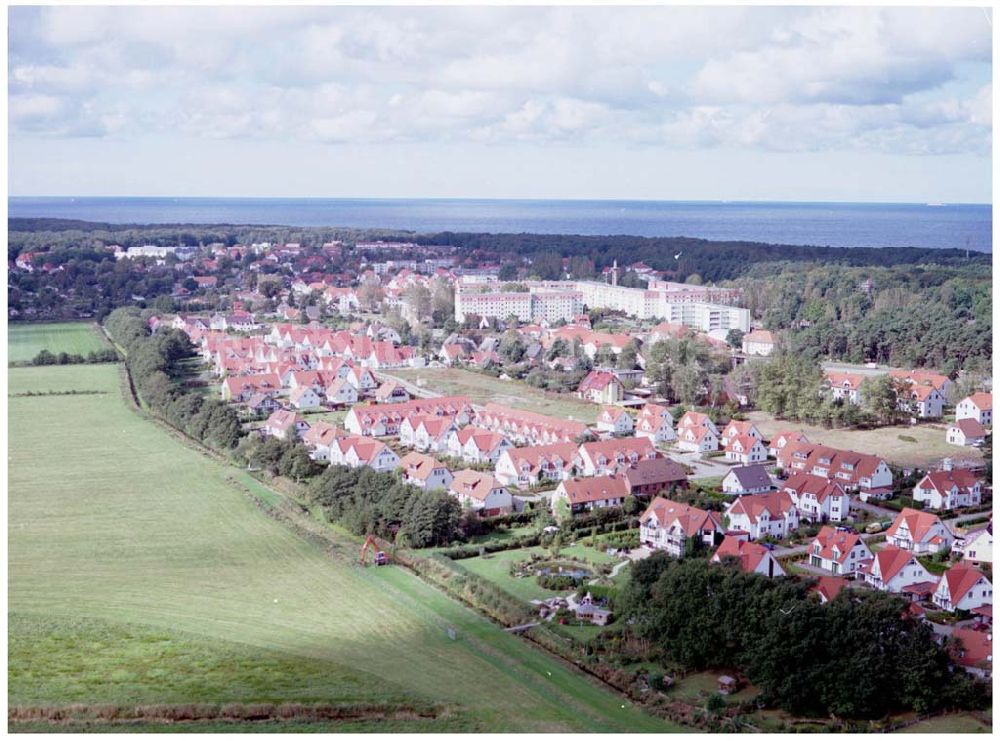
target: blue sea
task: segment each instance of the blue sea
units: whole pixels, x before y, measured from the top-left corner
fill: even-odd
[[[992,207],[987,204],[885,204],[790,202],[622,201],[552,200],[224,198],[9,197],[10,217],[51,217],[115,223],[267,224],[271,225],[376,228],[422,232],[451,231],[505,233],[529,232],[590,235],[681,236],[711,239],[841,247],[888,247],[965,248],[990,253],[992,248]]]

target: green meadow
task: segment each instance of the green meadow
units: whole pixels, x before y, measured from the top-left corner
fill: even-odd
[[[8,324],[8,363],[31,361],[42,349],[54,353],[64,352],[86,356],[89,352],[99,350],[106,346],[92,324],[84,322],[68,322],[64,323],[20,323]]]
[[[355,565],[358,544],[346,537],[327,548],[308,541],[259,509],[246,490],[272,501],[276,497],[243,472],[209,458],[129,408],[121,393],[120,366],[108,365],[13,368],[9,373],[9,638],[8,701],[11,708],[67,705],[292,702],[432,709],[432,718],[345,721],[341,730],[662,731],[683,730],[645,714],[578,671],[513,636],[398,567],[364,569]],[[65,392],[74,390],[97,393],[23,396],[27,392]],[[228,730],[234,726],[208,723],[203,730]],[[258,729],[282,730],[271,722]]]

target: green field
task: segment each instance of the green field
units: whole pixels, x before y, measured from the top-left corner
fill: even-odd
[[[105,345],[93,324],[81,322],[64,323],[20,323],[8,324],[8,363],[31,361],[42,349],[54,353],[64,352],[86,356],[89,352],[102,349]]]
[[[992,729],[988,719],[988,715],[984,714],[984,721],[969,713],[957,713],[939,716],[913,724],[897,731],[899,733],[991,733]]]
[[[469,397],[473,403],[484,404],[491,401],[501,404],[562,418],[572,419],[590,424],[595,423],[600,406],[579,399],[571,395],[543,391],[518,381],[502,380],[472,371],[456,368],[422,368],[418,369],[394,369],[389,374],[444,395],[463,395]]]
[[[9,397],[9,640],[8,699],[10,706],[94,703],[309,701],[445,708],[442,719],[414,721],[413,730],[606,731],[665,731],[681,729],[646,715],[577,671],[537,650],[399,568],[362,569],[354,565],[357,543],[345,540],[328,549],[306,540],[259,510],[244,491],[265,492],[248,474],[211,460],[129,409],[121,396],[119,370],[113,365],[11,369],[8,392],[86,390],[103,393]],[[392,730],[408,730],[406,720],[393,720]],[[446,628],[454,627],[458,640],[450,640]]]

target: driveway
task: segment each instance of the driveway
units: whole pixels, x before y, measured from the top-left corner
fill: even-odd
[[[693,471],[689,478],[693,480],[712,478],[723,478],[732,467],[721,459],[703,459],[699,453],[683,451],[673,448],[664,452],[667,456],[678,462],[691,467]]]

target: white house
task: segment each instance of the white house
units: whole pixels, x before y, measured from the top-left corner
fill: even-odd
[[[513,499],[509,491],[495,479],[492,474],[466,469],[455,472],[448,491],[459,500],[463,507],[468,507],[483,516],[491,516],[511,512],[513,508]]]
[[[725,457],[727,461],[748,465],[765,462],[767,458],[767,449],[761,441],[761,439],[748,434],[742,434],[725,440]]]
[[[289,403],[296,409],[304,411],[317,410],[321,408],[322,402],[320,396],[315,392],[311,386],[301,386],[292,390],[289,396]]]
[[[497,477],[503,484],[527,488],[548,481],[556,482],[583,474],[583,464],[579,454],[579,447],[574,443],[556,443],[551,445],[510,448],[504,449],[497,460],[495,471]]]
[[[617,435],[627,435],[632,433],[635,427],[633,418],[626,410],[620,407],[612,407],[604,406],[598,416],[596,425],[598,430],[605,432],[610,432]]]
[[[909,412],[917,418],[941,418],[945,399],[939,390],[929,385],[914,385],[900,393],[897,404],[900,410]]]
[[[452,475],[448,468],[432,457],[412,450],[399,461],[404,481],[425,490],[440,489],[448,489],[453,479]]]
[[[873,554],[858,533],[844,528],[824,526],[809,545],[809,563],[834,575],[850,576],[854,574],[864,562],[872,558]]]
[[[742,349],[745,355],[766,356],[771,354],[775,346],[775,339],[774,335],[771,331],[758,329],[755,329],[744,335],[742,342]]]
[[[459,430],[454,418],[449,416],[415,415],[417,421],[413,431],[412,446],[421,451],[447,452],[449,448],[449,441],[453,434]],[[404,422],[408,421],[413,422],[409,416]]]
[[[986,526],[966,533],[961,549],[963,561],[973,565],[984,563],[992,563],[992,522],[989,522]]]
[[[937,515],[905,507],[897,516],[892,524],[886,531],[886,540],[889,545],[913,552],[918,555],[924,555],[950,551],[954,538],[953,534]]]
[[[445,447],[449,455],[463,460],[469,463],[481,464],[485,463],[496,464],[503,452],[513,447],[508,438],[500,433],[473,426],[468,426],[462,429],[457,429],[450,433]]]
[[[672,556],[679,558],[684,556],[689,539],[695,539],[707,546],[714,545],[716,536],[722,537],[723,531],[720,519],[717,513],[707,511],[657,496],[652,501],[640,518],[640,543],[650,548],[664,550]]]
[[[607,440],[584,443],[580,446],[579,452],[585,475],[589,476],[613,474],[619,472],[641,460],[657,458],[658,454],[649,438],[614,438]]]
[[[878,590],[893,593],[900,593],[907,587],[923,583],[934,583],[935,579],[918,561],[913,552],[890,546],[873,554],[872,560],[861,565],[859,571],[866,583]]]
[[[747,573],[754,573],[773,578],[786,576],[786,573],[774,557],[770,549],[762,544],[754,543],[749,541],[746,533],[736,532],[727,535],[711,558],[710,563],[724,563],[726,559],[734,559],[741,570]]]
[[[751,421],[742,421],[733,419],[729,421],[723,430],[720,436],[720,441],[724,444],[730,440],[744,435],[753,437],[763,442],[763,436],[756,426]]]
[[[358,389],[345,378],[338,378],[328,385],[325,390],[326,399],[328,403],[336,405],[348,405],[356,403],[359,398]]]
[[[298,413],[286,410],[277,410],[269,416],[263,428],[266,435],[272,436],[282,440],[300,437],[311,427]]]
[[[948,459],[943,469],[929,473],[913,488],[913,500],[924,503],[925,509],[941,510],[980,505],[982,498],[981,482],[973,472],[963,469],[953,469]]]
[[[636,424],[635,429],[635,436],[648,438],[655,444],[671,442],[677,439],[677,435],[672,425],[672,421],[670,417],[665,418],[656,416],[648,416],[642,415]]]
[[[378,471],[390,471],[398,467],[400,460],[399,456],[384,443],[370,438],[354,439],[348,449],[343,455],[343,464],[353,468],[366,466]]]
[[[682,416],[677,425],[678,434],[682,428],[695,427],[701,427],[706,428],[712,431],[717,440],[719,437],[719,431],[714,422],[705,414],[692,411],[688,411]]]
[[[984,426],[990,426],[992,423],[992,394],[987,392],[977,392],[963,399],[956,404],[956,411],[955,415],[956,421],[964,419],[973,419]]]
[[[772,479],[763,465],[737,466],[730,469],[722,479],[722,491],[727,494],[739,495],[765,493],[772,490],[773,486]]]
[[[800,471],[788,478],[782,488],[792,499],[799,511],[801,518],[814,522],[839,522],[850,517],[850,498],[844,488],[837,482]]]
[[[711,428],[698,426],[690,426],[677,429],[677,446],[680,450],[703,453],[708,452],[716,452],[719,448],[719,440],[717,435]]]
[[[958,419],[955,423],[948,426],[946,433],[946,441],[950,444],[961,446],[977,446],[982,445],[985,441],[986,431],[983,425],[973,418]]]
[[[933,603],[942,609],[954,612],[958,610],[970,610],[992,604],[992,584],[979,569],[965,564],[958,564],[948,569],[942,576],[932,597]]]
[[[784,538],[799,527],[799,512],[788,493],[779,492],[741,496],[729,504],[725,512],[724,523],[728,530],[736,530],[746,532],[751,540],[757,540],[769,536],[779,539]]]

